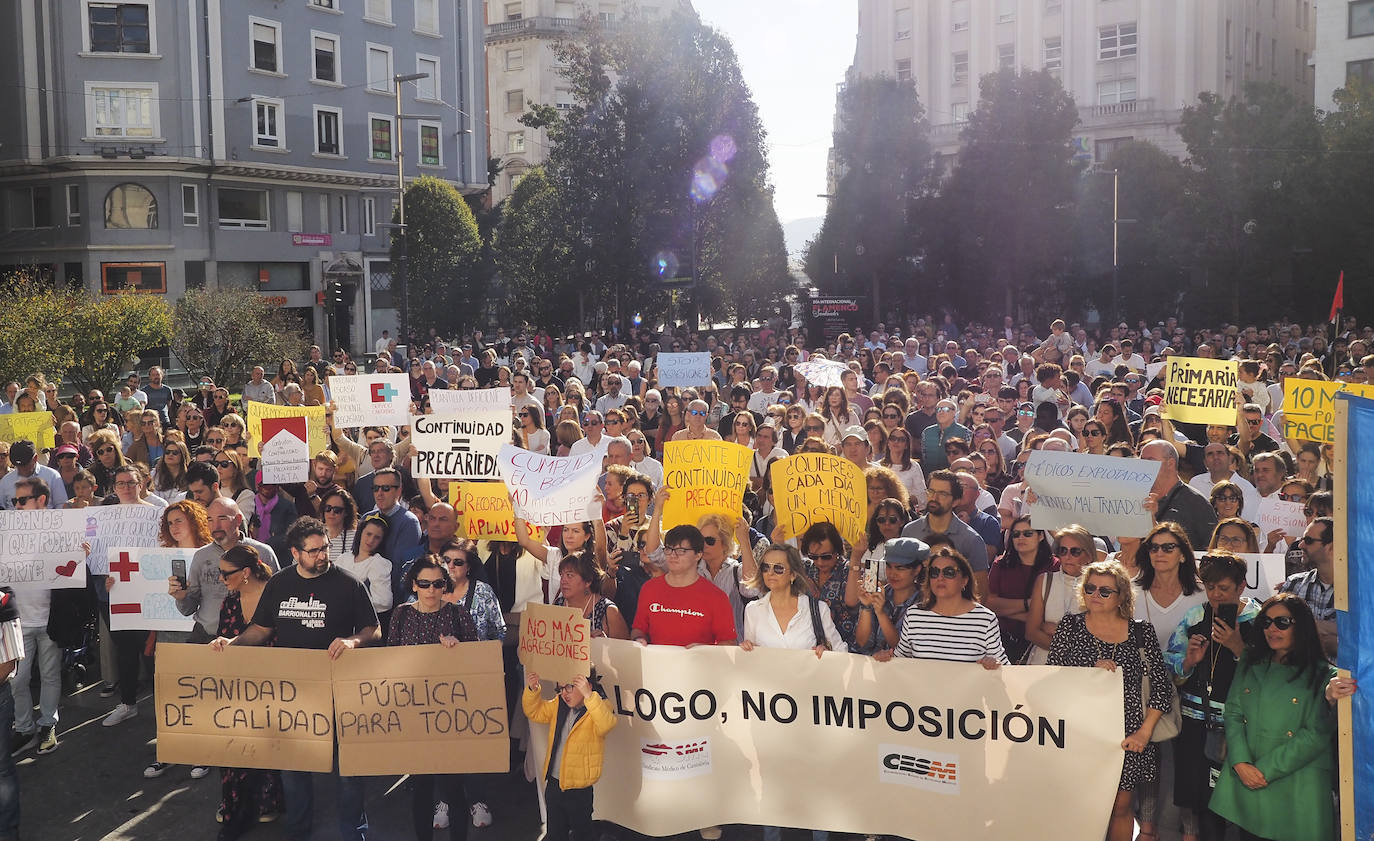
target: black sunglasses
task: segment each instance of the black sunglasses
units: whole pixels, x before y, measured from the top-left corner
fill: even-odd
[[[886,516],[880,516],[875,518],[875,522],[879,524],[891,525],[896,524],[900,524],[904,522],[903,518],[895,515],[888,515]]]
[[[38,498],[34,495],[27,495],[25,496],[15,496],[13,499],[13,505],[17,507],[26,503],[29,501]]]
[[[821,553],[807,556],[810,561],[826,561],[838,559],[838,553],[829,552],[827,553]]]
[[[1038,533],[1033,529],[1026,529],[1024,530],[1015,530],[1011,531],[1010,535],[1013,539],[1017,538],[1034,537]]]
[[[1086,551],[1079,547],[1064,546],[1060,546],[1055,549],[1053,553],[1055,557],[1063,557],[1066,555],[1076,558],[1086,555]]]
[[[778,575],[783,575],[789,571],[789,566],[782,564],[761,564],[760,569],[763,573],[771,572]]]
[[[417,579],[414,580],[415,586],[420,589],[426,589],[435,588],[442,589],[446,587],[446,582],[442,579]]]
[[[931,566],[929,569],[929,576],[932,580],[941,577],[952,580],[958,578],[962,573],[958,566],[949,566],[939,567]]]
[[[1257,620],[1257,624],[1262,630],[1266,630],[1272,626],[1276,627],[1280,630],[1288,630],[1296,624],[1296,620],[1291,616],[1272,616],[1266,615],[1261,617]]]
[[[1117,589],[1106,586],[1100,586],[1090,583],[1083,584],[1083,593],[1090,595],[1098,593],[1104,598],[1110,598],[1119,592]]]

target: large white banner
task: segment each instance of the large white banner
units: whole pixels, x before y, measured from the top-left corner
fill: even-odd
[[[406,424],[410,402],[410,386],[407,374],[373,374],[328,377],[331,398],[334,404],[334,427],[349,428],[365,426],[398,426]]]
[[[485,479],[501,478],[496,462],[502,446],[511,441],[511,411],[506,405],[454,413],[446,413],[412,416],[410,423],[414,458],[412,472],[416,478]]]
[[[173,575],[173,560],[183,561],[188,571],[196,549],[172,548],[111,548],[110,574],[113,584],[110,594],[110,630],[148,630],[191,631],[196,617],[182,615],[168,592],[168,579]]]
[[[711,356],[709,352],[687,352],[685,353],[660,353],[657,357],[657,383],[659,387],[691,387],[704,386],[710,382],[711,374]]]
[[[667,836],[722,824],[771,825],[944,841],[1017,841],[1046,833],[1026,828],[1053,827],[1052,837],[1066,841],[1099,841],[1104,836],[1124,757],[1121,675],[1100,669],[1026,666],[987,671],[978,665],[901,659],[886,663],[852,654],[757,648],[749,653],[735,647],[677,648],[595,638],[591,654],[617,723],[607,736],[603,774],[595,789],[594,815],[648,835]],[[1046,780],[1073,780],[1072,808],[1046,792]]]
[[[563,525],[601,519],[601,509],[595,498],[598,491],[597,480],[601,471],[601,456],[593,453],[570,457],[546,456],[506,444],[501,449],[498,460],[502,476],[510,492],[515,515],[536,526]]]
[[[114,505],[83,508],[34,511],[0,511],[0,585],[51,588],[85,587],[87,572],[104,575],[108,568],[108,546],[152,547],[158,544],[161,509],[151,505]],[[90,557],[86,558],[83,544],[90,545]]]
[[[1085,526],[1091,534],[1110,536],[1145,537],[1153,525],[1151,515],[1143,506],[1161,467],[1158,462],[1079,453],[1037,450],[1030,454],[1023,477],[1037,497],[1029,509],[1035,529],[1056,529],[1076,523]]]
[[[509,411],[511,407],[511,391],[509,386],[483,389],[454,389],[430,391],[428,396],[432,410],[436,413],[459,413],[501,407]]]

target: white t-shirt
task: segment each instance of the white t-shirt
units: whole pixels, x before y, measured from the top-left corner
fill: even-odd
[[[664,469],[662,464],[652,457],[646,457],[642,460],[637,462],[632,461],[631,467],[651,479],[655,489],[661,487],[664,475]]]
[[[1112,376],[1116,365],[1112,361],[1102,362],[1100,356],[1086,362],[1084,368],[1085,372],[1089,377],[1104,376]]]
[[[1161,607],[1150,592],[1142,590],[1134,584],[1135,594],[1134,619],[1142,621],[1148,621],[1153,625],[1162,651],[1167,651],[1170,637],[1178,627],[1187,611],[1194,606],[1207,601],[1206,591],[1200,586],[1192,595],[1181,595],[1167,608]]]
[[[600,439],[596,444],[592,444],[589,438],[585,437],[578,440],[569,448],[569,456],[575,456],[585,454],[594,453],[604,458],[611,437],[603,434]]]
[[[1119,355],[1112,360],[1113,368],[1117,365],[1125,365],[1134,371],[1143,372],[1146,367],[1146,362],[1141,355],[1134,353],[1128,357]]]

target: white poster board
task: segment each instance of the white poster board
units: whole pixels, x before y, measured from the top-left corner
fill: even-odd
[[[602,512],[594,497],[598,494],[597,481],[601,471],[601,455],[590,454],[568,457],[546,456],[506,444],[502,447],[498,461],[503,478],[510,491],[515,515],[533,525],[542,526],[564,525],[602,519]]]
[[[409,413],[410,395],[409,377],[405,374],[361,374],[327,378],[334,406],[334,425],[338,428],[349,428],[367,426],[397,426],[405,424]]]
[[[1029,509],[1035,529],[1053,530],[1076,523],[1086,527],[1091,534],[1117,537],[1145,537],[1153,525],[1151,515],[1143,506],[1161,467],[1159,462],[1069,452],[1036,450],[1031,453],[1023,477],[1037,497]]]
[[[677,387],[682,388],[703,386],[709,383],[711,378],[711,356],[709,352],[686,352],[684,353],[660,353],[657,358],[658,373],[657,380],[659,387]]]
[[[195,621],[195,616],[183,616],[168,591],[173,559],[184,561],[188,571],[196,549],[172,548],[111,548],[110,575],[114,585],[110,591],[110,630],[192,631]]]

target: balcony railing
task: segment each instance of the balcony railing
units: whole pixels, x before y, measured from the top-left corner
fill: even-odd
[[[1079,119],[1086,120],[1096,118],[1108,118],[1127,115],[1148,113],[1155,110],[1155,103],[1153,99],[1140,99],[1112,104],[1079,106]]]
[[[582,21],[577,18],[540,16],[490,24],[486,28],[485,35],[487,40],[523,36],[552,36],[556,37],[578,32],[582,27]]]

